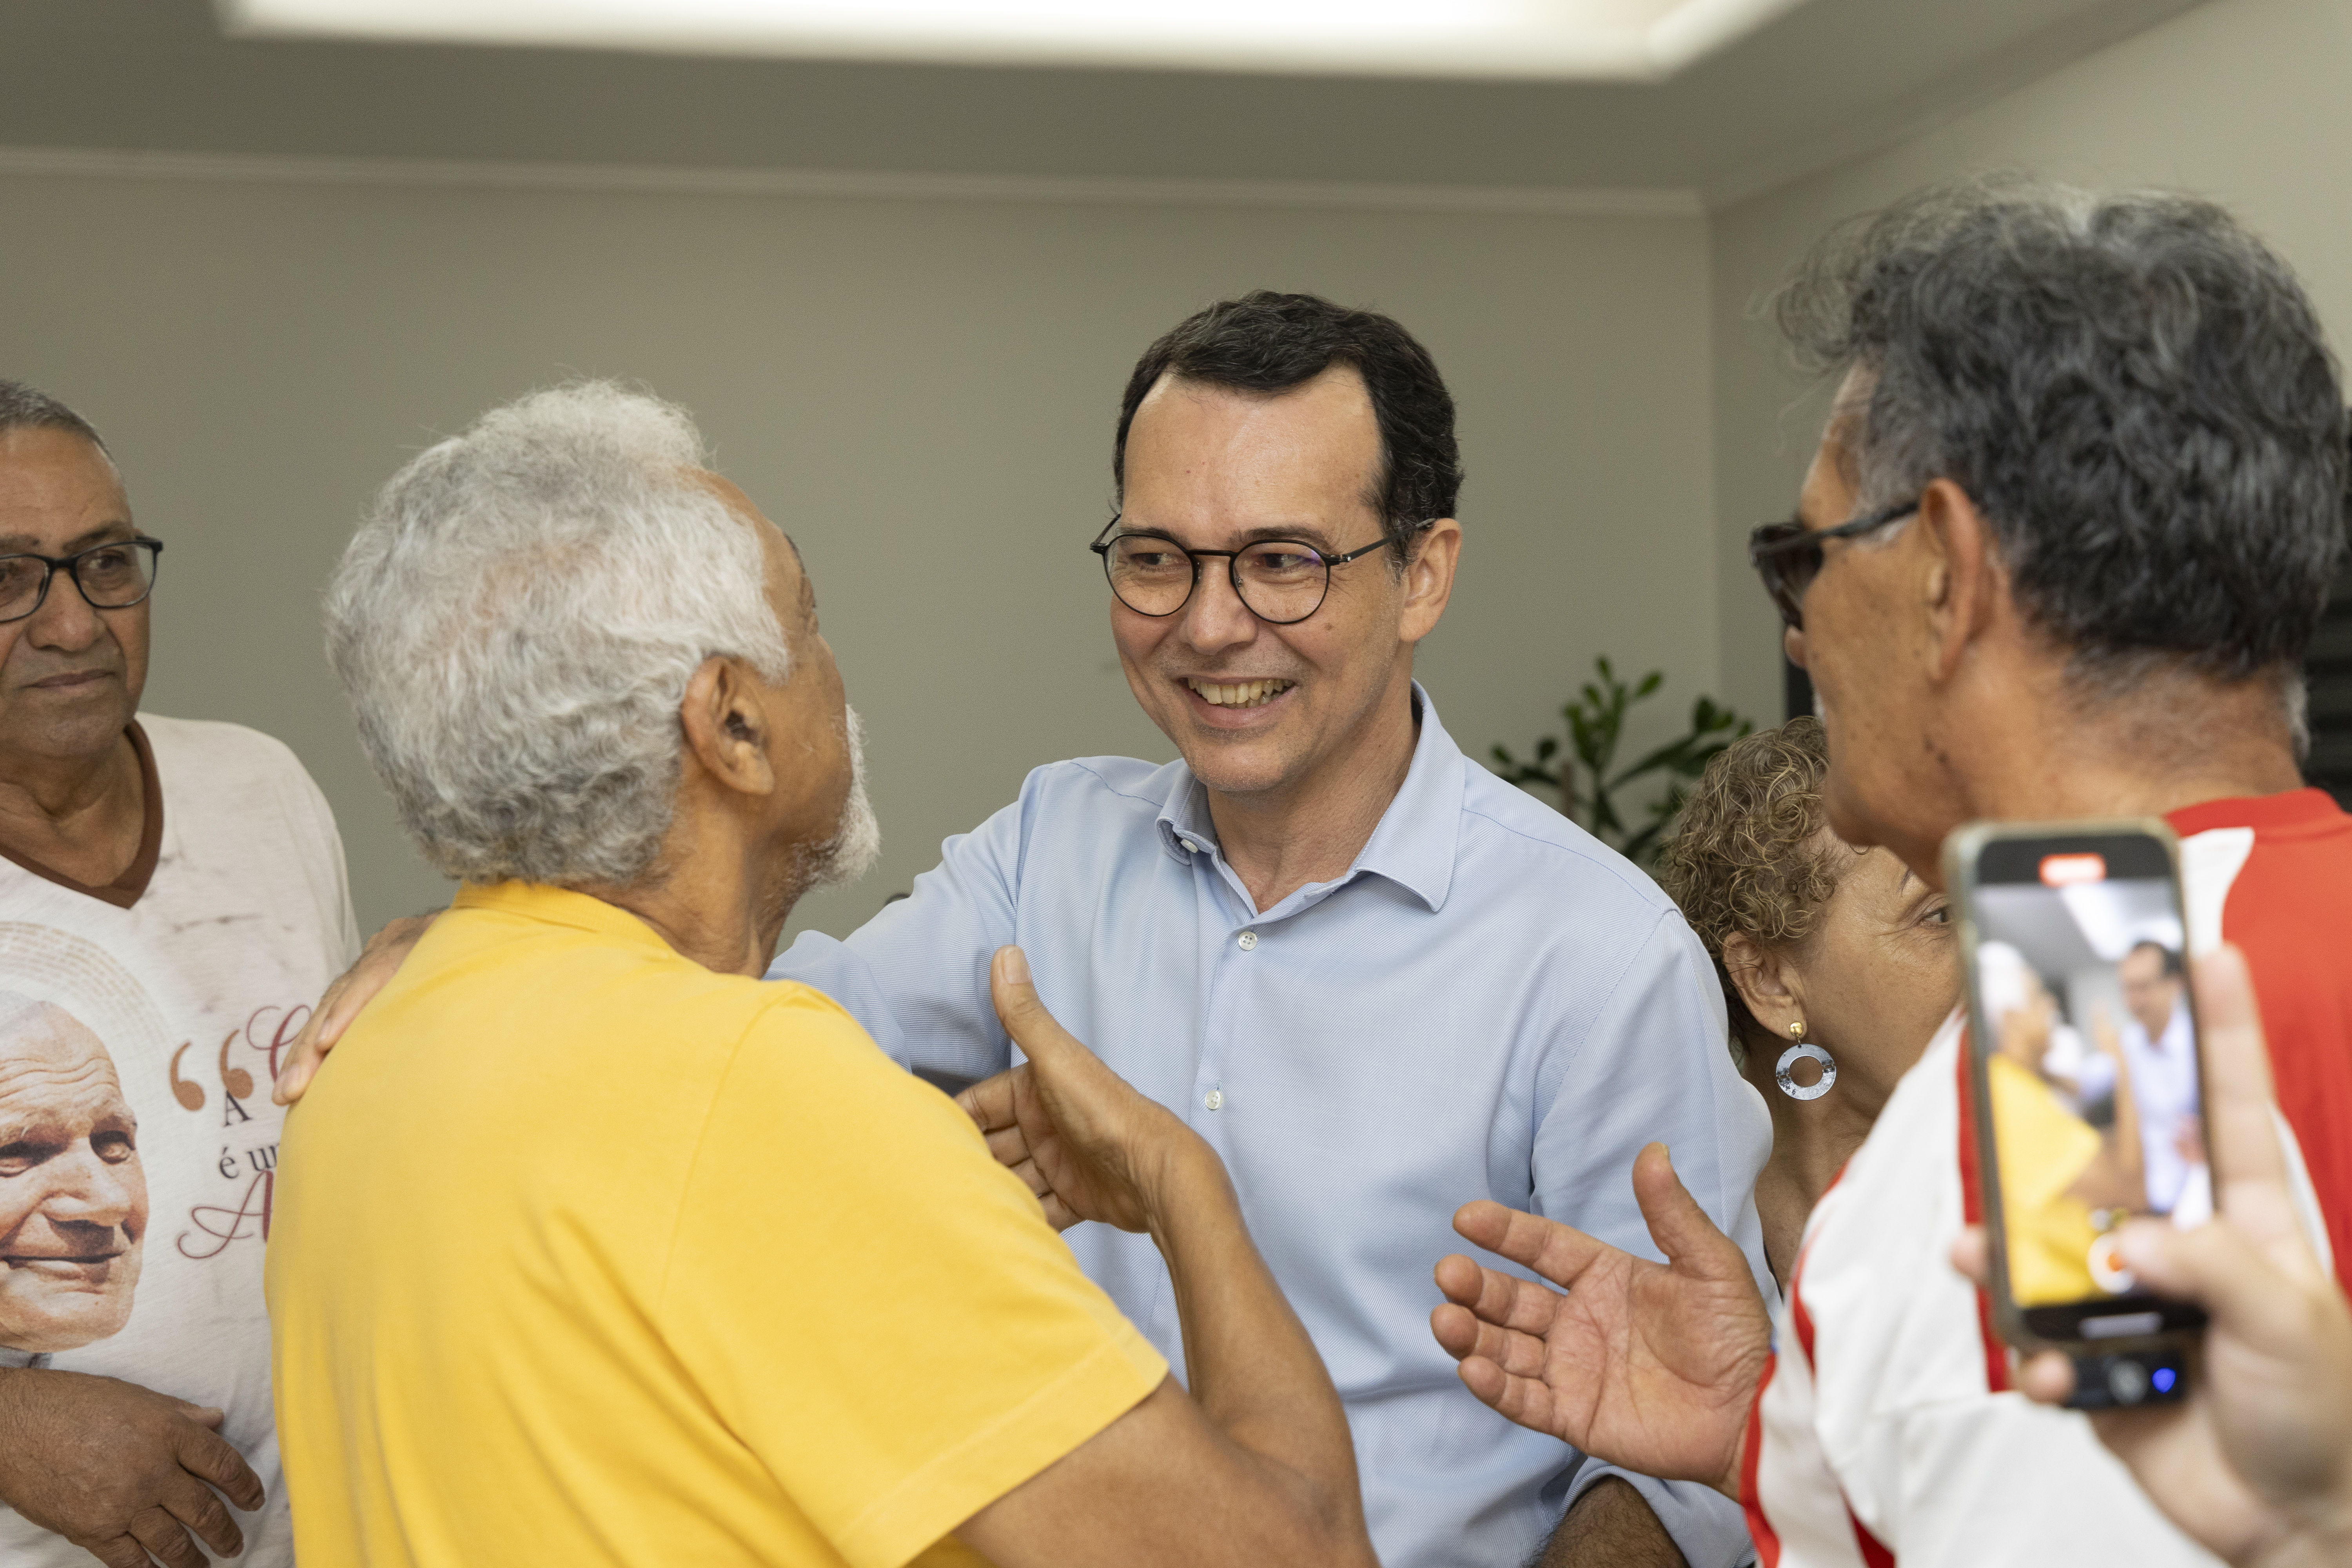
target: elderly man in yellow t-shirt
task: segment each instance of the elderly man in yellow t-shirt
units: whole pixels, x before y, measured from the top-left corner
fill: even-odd
[[[369,753],[430,858],[466,884],[289,1121],[268,1268],[281,1438],[305,1568],[351,1564],[1371,1564],[1347,1430],[1330,1380],[1254,1249],[1217,1157],[1175,1117],[1129,1089],[1042,1013],[1017,949],[995,959],[998,1005],[1030,1062],[952,1102],[890,1063],[844,1010],[814,990],[758,981],[796,897],[870,862],[877,837],[857,776],[856,728],[796,552],[737,489],[704,469],[700,440],[677,409],[594,384],[527,397],[419,457],[390,482],[330,590],[330,642]],[[1191,1355],[1192,1392],[1081,1272],[1054,1228],[1086,1218],[1150,1232],[1168,1257]]]

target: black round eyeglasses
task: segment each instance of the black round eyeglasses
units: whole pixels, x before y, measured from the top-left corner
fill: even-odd
[[[1088,548],[1101,557],[1109,585],[1119,601],[1136,613],[1158,619],[1183,609],[1200,582],[1204,559],[1227,558],[1229,580],[1244,605],[1261,620],[1273,625],[1293,625],[1314,616],[1328,593],[1331,570],[1394,544],[1402,552],[1407,539],[1433,526],[1433,519],[1414,525],[1402,537],[1388,536],[1346,554],[1328,555],[1306,542],[1283,539],[1260,540],[1232,551],[1187,549],[1163,534],[1149,531],[1119,532],[1120,517],[1115,516]]]

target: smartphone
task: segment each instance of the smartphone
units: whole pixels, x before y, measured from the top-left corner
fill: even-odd
[[[1990,1241],[1992,1314],[2001,1337],[2025,1352],[2057,1349],[2076,1362],[2076,1408],[2104,1408],[2183,1398],[2203,1311],[2144,1291],[2116,1251],[2123,1223],[2149,1215],[2190,1227],[2213,1213],[2201,1047],[2186,973],[2186,933],[2176,836],[2156,819],[2050,825],[1973,824],[1957,830],[1945,845],[1945,879],[1958,919],[1966,982],[1975,1162]]]

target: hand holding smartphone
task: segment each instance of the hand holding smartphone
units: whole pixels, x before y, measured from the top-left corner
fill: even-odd
[[[1973,1131],[1990,1244],[1994,1323],[2007,1342],[2027,1352],[2057,1349],[2076,1361],[2076,1408],[2102,1408],[2182,1397],[2202,1310],[2146,1292],[2116,1251],[2116,1233],[2131,1217],[2168,1217],[2183,1229],[2201,1223],[2214,1209],[2205,1129],[2201,1049],[2185,973],[2187,937],[2175,836],[2163,822],[2151,820],[2043,826],[1977,824],[1957,830],[1946,846],[1946,882],[1958,916],[1969,1004]]]

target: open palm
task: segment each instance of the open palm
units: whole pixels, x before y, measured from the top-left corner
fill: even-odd
[[[1432,1331],[1459,1362],[1462,1379],[1479,1398],[1513,1421],[1559,1438],[1597,1458],[1647,1475],[1706,1482],[1736,1495],[1744,1428],[1769,1348],[1769,1320],[1740,1250],[1717,1230],[1682,1186],[1662,1145],[1653,1144],[1635,1160],[1636,1198],[1668,1264],[1641,1259],[1565,1226],[1487,1201],[1468,1205],[1454,1216],[1459,1234],[1562,1287],[1557,1291],[1454,1255],[1439,1263],[1436,1280],[1449,1301],[1433,1312]]]

